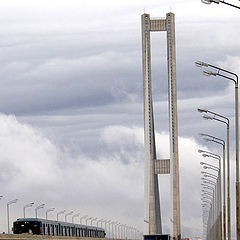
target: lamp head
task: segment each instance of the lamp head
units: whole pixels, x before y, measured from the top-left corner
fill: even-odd
[[[207,70],[204,70],[203,72],[205,76],[217,76],[218,73]]]
[[[202,109],[198,108],[198,110],[197,108],[198,112],[203,113],[207,113],[209,111],[205,109]]]
[[[212,139],[208,137],[204,137],[204,139],[203,137],[204,141],[208,142],[212,141]]]
[[[18,200],[19,199],[15,199],[7,203],[9,205],[17,202]]]
[[[205,120],[213,120],[214,118],[208,115],[204,114],[203,117]]]
[[[32,202],[28,204],[23,207],[32,207],[34,204],[34,202]]]
[[[210,0],[202,0],[200,1],[206,4],[211,4],[212,1]]]
[[[46,212],[54,211],[56,209],[54,208],[49,208],[51,209],[47,209]]]
[[[34,209],[39,209],[44,208],[45,204],[42,204],[38,206]]]
[[[203,67],[201,66],[208,67],[208,64],[204,62],[200,61],[196,61],[195,64],[197,67]]]
[[[213,2],[214,3],[219,4],[220,0],[201,0],[203,3],[209,4]],[[208,3],[208,2],[209,2],[210,3]]]

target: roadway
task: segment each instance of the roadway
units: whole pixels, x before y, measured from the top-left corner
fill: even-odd
[[[28,234],[0,234],[0,240],[28,240],[32,239],[35,240],[42,239],[63,240],[82,240],[103,240],[103,238],[95,238],[77,237],[69,237],[51,236],[34,235]],[[110,240],[112,239],[107,239]]]

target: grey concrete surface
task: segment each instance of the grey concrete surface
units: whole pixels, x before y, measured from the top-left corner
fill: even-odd
[[[60,240],[64,239],[66,240],[68,239],[75,240],[79,239],[84,240],[101,240],[104,238],[95,238],[77,237],[70,237],[52,236],[44,236],[40,235],[22,234],[0,234],[0,240],[10,240],[8,239],[15,240],[25,240],[33,239],[37,240],[38,239],[47,239]],[[113,240],[111,239],[105,238],[105,239],[109,240]]]

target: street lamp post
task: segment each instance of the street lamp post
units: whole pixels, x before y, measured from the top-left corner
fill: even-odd
[[[124,225],[122,224],[120,224],[120,238],[123,239],[124,237],[123,229]]]
[[[117,227],[118,223],[119,222],[113,222],[114,227],[113,225],[114,231],[114,238],[116,239],[118,235]]]
[[[235,123],[236,153],[236,218],[237,236],[237,240],[240,240],[240,184],[239,179],[240,181],[239,156],[239,116],[238,95],[238,76],[237,74],[214,65],[199,61],[198,61],[194,63],[197,64],[195,65],[202,67],[209,67],[213,68],[217,70],[217,72],[214,72],[206,70],[203,71],[205,75],[210,76],[218,76],[225,79],[232,81],[235,85]],[[233,76],[234,77],[229,77],[229,75]]]
[[[213,136],[208,134],[200,133],[200,136],[204,137],[204,140],[209,141],[211,141],[222,146],[223,150],[223,235],[225,240],[226,240],[226,207],[226,194],[225,173],[225,142],[224,140]],[[209,155],[203,154],[203,156],[207,156]]]
[[[45,214],[46,216],[46,221],[48,218],[48,212],[54,211],[56,209],[54,208],[49,208],[51,209],[47,209]]]
[[[88,217],[90,218],[86,218],[86,219],[85,222],[86,220],[86,224],[87,226],[87,221],[92,219],[92,217]]]
[[[105,220],[105,228],[107,231],[107,225],[108,223],[109,233],[109,239],[110,237],[110,226],[111,220],[107,220],[106,222]]]
[[[80,218],[80,224],[82,224],[82,219],[86,218],[87,216],[88,218],[88,215],[84,215],[84,216]]]
[[[217,201],[217,208],[219,211],[219,231],[220,239],[222,240],[222,193],[221,188],[222,190],[221,183],[221,170],[220,155],[219,158],[218,158],[214,156],[207,156],[219,160],[219,168],[216,167],[212,165],[204,163],[204,169],[210,169],[218,172],[218,177],[217,182],[219,187],[218,195],[219,197],[217,198],[221,201]],[[205,156],[206,158],[206,155]]]
[[[121,226],[121,238],[124,239],[125,239],[125,225],[123,223]]]
[[[120,240],[121,236],[120,233],[121,235],[120,230],[120,225],[122,224],[118,223],[116,225],[116,230],[117,228],[116,233],[116,238],[119,238]]]
[[[206,202],[208,203],[203,204],[202,205],[202,210],[203,228],[203,235],[206,236],[206,239],[211,239],[212,233],[214,234],[214,224],[215,220],[214,215],[215,217],[214,212],[212,206],[213,206],[212,201],[209,201],[209,204],[208,202],[204,197],[202,201],[202,202]]]
[[[78,213],[72,216],[72,223],[74,223],[74,218],[78,217],[79,215],[80,217],[80,213]]]
[[[133,235],[132,228],[130,225],[129,227],[130,239],[133,239]]]
[[[218,213],[217,215],[218,210],[218,206],[217,204],[219,201],[218,196],[219,198],[219,194],[217,194],[217,186],[216,188],[217,183],[214,184],[214,188],[206,184],[201,184],[203,187],[202,192],[206,194],[202,194],[202,198],[201,199],[203,203],[208,204],[209,208],[207,209],[206,207],[205,212],[206,210],[205,214],[207,215],[203,220],[207,227],[206,230],[206,235],[210,238],[207,238],[213,240],[218,239],[219,239],[219,235],[218,218]],[[210,190],[211,192],[208,191]]]
[[[92,227],[92,223],[97,220],[97,218],[93,218],[92,220],[91,218],[91,225]]]
[[[63,214],[67,211],[65,210],[58,212],[57,215],[57,221],[59,221],[59,215]]]
[[[227,5],[233,7],[240,9],[240,7],[227,2],[223,0],[202,0],[200,1],[206,4],[216,3],[217,4],[222,3]]]
[[[101,224],[101,229],[102,227],[102,222],[104,222],[104,219],[100,219],[96,222],[97,224],[97,228],[98,226],[99,221]]]
[[[198,150],[198,152],[203,153],[203,156],[206,157],[210,157],[215,159],[219,161],[219,167],[203,162],[200,162],[204,169],[210,169],[217,172],[218,173],[217,182],[217,193],[216,200],[217,198],[216,204],[216,208],[219,216],[219,220],[217,222],[217,226],[216,228],[220,230],[218,231],[220,232],[216,231],[216,239],[220,239],[219,238],[222,240],[222,204],[221,181],[221,158],[219,155],[202,150]],[[206,187],[208,186],[204,187],[210,189],[210,187]],[[219,237],[218,238],[218,233],[219,233]],[[208,153],[209,155],[206,154]]]
[[[227,226],[228,240],[231,240],[231,194],[230,190],[231,186],[230,179],[230,152],[229,135],[230,123],[229,118],[226,117],[221,114],[205,109],[198,109],[198,110],[200,113],[211,114],[211,116],[205,115],[203,115],[203,118],[206,119],[213,120],[217,121],[226,125],[227,134],[227,185]],[[223,160],[223,165],[225,161],[226,160]],[[224,172],[225,174],[225,169]]]
[[[74,214],[73,213],[73,211],[68,212],[70,213],[65,214],[65,222],[67,222],[67,216]]]
[[[134,234],[134,239],[136,239],[137,235],[137,230],[134,226],[133,228]]]
[[[8,227],[8,235],[10,231],[9,230],[9,207],[11,204],[15,204],[18,200],[19,199],[14,199],[14,200],[7,202],[7,213]]]
[[[34,202],[32,202],[28,204],[23,207],[23,213],[24,219],[26,217],[25,214],[26,210],[25,212],[26,208],[32,207],[34,204]]]
[[[38,206],[35,208],[35,216],[37,219],[37,211],[45,206],[45,204],[42,204]]]
[[[111,222],[112,228],[112,237],[114,240],[116,233],[114,230],[114,225],[117,223],[113,221]]]
[[[131,239],[131,233],[130,226],[127,225],[127,230],[128,238]]]
[[[127,233],[128,229],[127,231],[127,226],[128,225],[124,224],[124,235],[126,240],[128,237],[128,231]]]

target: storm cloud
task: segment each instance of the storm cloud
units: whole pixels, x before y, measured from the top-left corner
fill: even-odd
[[[2,167],[0,177],[1,195],[5,195],[1,201],[0,210],[2,214],[0,231],[6,231],[5,205],[8,200],[19,197],[19,202],[11,208],[11,221],[22,215],[22,206],[32,200],[37,204],[44,202],[48,206],[115,220],[143,229],[143,118],[141,60],[141,32],[140,15],[145,11],[153,17],[163,17],[171,10],[176,16],[177,66],[178,95],[179,143],[181,174],[181,204],[183,236],[201,235],[200,181],[200,170],[198,148],[208,148],[219,153],[219,149],[205,143],[197,137],[199,132],[205,132],[221,137],[225,137],[225,130],[211,121],[203,121],[196,109],[200,107],[223,113],[231,119],[231,157],[234,153],[233,109],[234,99],[232,83],[212,77],[206,78],[200,69],[195,67],[194,61],[203,60],[237,72],[240,66],[240,44],[238,40],[239,14],[231,8],[203,4],[199,1],[182,0],[162,1],[125,1],[118,2],[106,0],[100,1],[92,0],[86,1],[78,0],[46,1],[14,0],[0,1],[0,107],[2,114],[0,118],[0,160]],[[166,38],[165,33],[152,34],[153,92],[158,157],[168,158],[168,124]],[[169,232],[169,176],[160,176],[161,203],[164,232]],[[34,209],[28,209],[29,216],[34,216]],[[234,166],[233,156],[230,163]],[[56,218],[53,212],[51,218]]]

